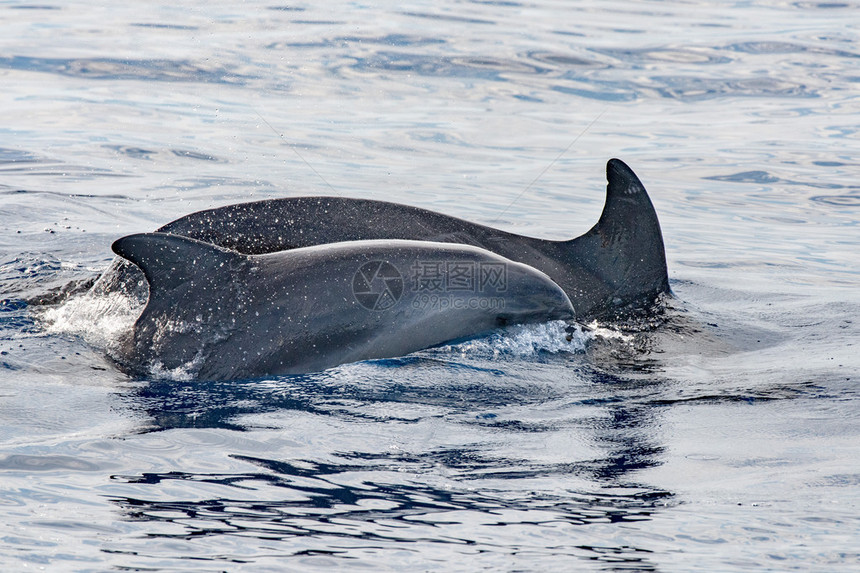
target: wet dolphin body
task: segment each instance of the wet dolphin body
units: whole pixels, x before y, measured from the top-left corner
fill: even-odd
[[[114,242],[113,250],[142,269],[149,286],[148,302],[117,359],[130,373],[146,375],[159,368],[170,373],[180,367],[201,379],[231,379],[317,371],[347,362],[398,356],[460,338],[470,337],[504,325],[571,318],[575,313],[567,296],[549,277],[531,267],[472,246],[401,240],[356,241],[300,248],[263,255],[247,255],[182,236],[154,233],[127,236]]]
[[[260,254],[335,242],[375,239],[406,239],[468,244],[484,248],[509,259],[527,264],[547,274],[566,292],[577,311],[578,319],[615,318],[632,310],[649,307],[659,294],[669,292],[664,245],[656,213],[644,187],[632,170],[620,160],[612,159],[607,164],[607,187],[605,207],[597,224],[582,236],[566,241],[553,241],[521,236],[424,209],[381,201],[332,197],[299,197],[245,203],[193,213],[165,225],[158,231],[189,237],[249,254]],[[113,265],[96,286],[108,290],[119,288],[128,289],[134,282],[134,267]],[[138,289],[139,297],[145,298],[145,289]]]

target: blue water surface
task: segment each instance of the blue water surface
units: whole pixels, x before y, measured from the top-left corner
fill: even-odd
[[[342,570],[545,571],[843,571],[860,569],[860,412],[858,398],[860,295],[860,23],[855,2],[508,1],[99,3],[0,1],[0,564],[4,571],[230,571]],[[213,383],[174,376],[130,379],[106,355],[134,312],[115,301],[89,302],[78,294],[56,304],[34,304],[86,284],[110,263],[113,239],[157,227],[191,211],[242,201],[312,194],[363,197],[408,203],[523,234],[556,239],[576,237],[595,223],[603,206],[605,161],[620,156],[642,177],[661,218],[674,297],[656,330],[600,323],[566,341],[563,324],[522,327],[396,359],[350,364],[312,375]]]

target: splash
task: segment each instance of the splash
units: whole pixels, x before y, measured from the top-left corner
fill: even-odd
[[[577,325],[572,326],[564,321],[553,321],[540,324],[516,325],[497,331],[486,337],[440,347],[440,351],[497,358],[504,357],[515,357],[530,358],[545,354],[572,353],[584,351],[589,335]]]
[[[136,293],[119,292],[107,293],[95,288],[85,294],[68,300],[60,306],[44,309],[38,317],[47,333],[78,336],[92,346],[101,349],[109,356],[120,361],[121,354],[120,347],[131,335],[134,324],[144,307]],[[203,361],[202,352],[198,352],[193,360],[174,368],[169,368],[157,360],[145,365],[143,369],[151,378],[159,380],[189,381],[196,378],[196,373]],[[181,330],[194,328],[195,324],[169,322],[159,326],[160,330]]]
[[[78,336],[91,345],[106,350],[110,355],[117,349],[120,341],[130,333],[134,323],[142,309],[139,301],[122,293],[96,294],[91,291],[80,296],[71,298],[61,305],[56,307],[44,308],[38,317],[44,325],[46,332],[53,334],[64,334]]]
[[[602,324],[597,321],[593,321],[586,325],[579,327],[588,340],[592,340],[598,338],[612,340],[617,340],[623,342],[632,342],[634,338],[631,334],[628,334],[609,325]]]
[[[155,361],[147,365],[147,370],[151,377],[157,380],[166,380],[182,382],[188,382],[197,379],[197,373],[203,361],[202,353],[198,353],[191,361],[174,368],[166,368],[161,361]]]

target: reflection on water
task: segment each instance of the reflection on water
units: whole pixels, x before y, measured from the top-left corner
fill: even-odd
[[[643,490],[630,494],[619,493],[587,492],[558,495],[539,493],[517,493],[489,488],[442,488],[411,482],[371,481],[391,471],[389,460],[374,460],[376,464],[321,464],[305,460],[290,462],[245,457],[239,459],[260,467],[262,471],[239,474],[192,474],[180,472],[112,477],[122,483],[171,487],[170,482],[181,482],[181,488],[193,489],[195,483],[220,486],[229,496],[200,500],[150,500],[130,498],[116,498],[112,500],[132,521],[152,522],[154,531],[148,537],[188,540],[226,535],[285,541],[295,538],[311,537],[318,548],[313,551],[350,554],[341,543],[343,538],[380,543],[421,543],[475,546],[479,550],[488,542],[475,538],[467,526],[477,518],[492,527],[559,525],[622,524],[648,520],[653,513],[672,501],[669,492]],[[629,547],[567,547],[557,549],[562,554],[584,550],[612,553],[620,563],[636,563],[641,570],[653,570],[646,556],[650,551]],[[273,495],[271,499],[259,498],[261,488]],[[254,494],[245,498],[250,489]]]
[[[665,450],[659,434],[660,411],[635,399],[642,384],[617,376],[592,372],[580,362],[569,363],[576,376],[563,383],[550,383],[538,375],[527,384],[501,383],[498,370],[473,359],[462,363],[420,357],[343,367],[341,372],[246,382],[150,382],[126,396],[128,406],[143,410],[152,423],[145,431],[154,432],[185,428],[218,428],[245,432],[265,428],[293,436],[291,410],[302,417],[301,434],[322,435],[336,427],[358,436],[394,426],[400,432],[422,434],[429,423],[434,428],[420,448],[385,448],[360,440],[340,440],[341,448],[312,457],[270,457],[233,453],[229,458],[256,468],[234,473],[171,471],[113,475],[114,482],[134,485],[139,495],[111,497],[129,520],[145,526],[147,538],[193,540],[231,536],[295,542],[293,554],[353,555],[345,540],[379,543],[435,544],[474,547],[478,552],[499,550],[473,524],[516,530],[515,538],[534,535],[547,528],[633,523],[650,520],[655,513],[674,503],[673,493],[638,482],[636,471],[661,464]],[[544,555],[559,554],[629,566],[639,570],[656,570],[644,548],[577,543],[575,534],[548,551],[533,548]],[[537,453],[515,445],[519,442],[570,447],[568,452]],[[398,374],[412,370],[417,381],[410,387]],[[468,383],[456,384],[456,371],[467,371]],[[645,383],[649,393],[656,390],[654,380]]]
[[[672,408],[694,404],[749,404],[805,398],[821,390],[815,383],[780,381],[753,389],[742,386],[716,391],[711,385],[665,378],[663,372],[679,354],[677,346],[698,333],[697,349],[720,355],[728,345],[772,347],[774,335],[748,328],[735,331],[728,341],[708,340],[716,329],[671,308],[662,316],[659,328],[636,328],[592,341],[586,353],[539,355],[504,363],[494,362],[479,352],[454,360],[451,348],[442,353],[432,350],[411,357],[345,366],[322,374],[239,382],[150,382],[125,395],[124,402],[151,421],[142,431],[156,433],[192,428],[230,430],[242,434],[269,431],[287,437],[336,435],[337,447],[317,452],[313,444],[296,454],[282,448],[275,457],[242,451],[240,440],[219,446],[244,469],[229,472],[172,470],[112,475],[113,482],[135,486],[135,495],[110,495],[111,501],[152,540],[214,540],[225,537],[289,542],[291,554],[356,557],[358,544],[421,544],[472,548],[492,553],[557,528],[573,527],[551,545],[530,548],[542,556],[559,555],[605,563],[614,569],[657,570],[649,549],[624,542],[593,544],[588,532],[603,525],[648,522],[678,504],[677,493],[642,481],[642,472],[665,464],[668,454],[662,427]],[[499,539],[488,539],[482,527],[501,528]],[[479,342],[461,348],[484,348]]]

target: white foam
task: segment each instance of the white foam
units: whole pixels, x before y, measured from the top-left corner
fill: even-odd
[[[198,355],[192,360],[175,368],[167,368],[159,361],[148,364],[147,370],[152,377],[159,380],[170,380],[187,382],[195,379],[198,370],[202,362],[202,355],[198,353]]]
[[[100,294],[87,293],[80,296],[71,298],[58,307],[46,308],[39,317],[43,323],[47,332],[54,334],[68,334],[79,336],[92,345],[109,351],[116,348],[118,341],[130,332],[142,309],[140,301],[120,293]]]
[[[586,333],[590,339],[597,338],[611,339],[620,340],[625,342],[629,342],[633,340],[633,336],[601,325],[597,321],[593,321],[586,325],[588,331]]]
[[[94,290],[83,295],[69,299],[58,307],[45,309],[39,317],[47,332],[54,334],[62,334],[79,336],[89,344],[103,350],[110,355],[115,355],[120,345],[131,333],[135,322],[142,311],[143,305],[136,297],[116,292],[108,294]],[[200,352],[196,357],[187,363],[174,368],[167,368],[159,360],[146,365],[146,369],[153,378],[186,381],[194,379],[202,361]],[[171,321],[158,327],[159,332],[170,331],[185,331],[197,325]]]
[[[495,358],[503,356],[518,357],[532,357],[546,353],[580,352],[584,350],[589,336],[578,327],[570,328],[565,321],[553,321],[547,323],[512,326],[496,332],[486,337],[440,347],[441,351],[465,354],[491,356]]]

